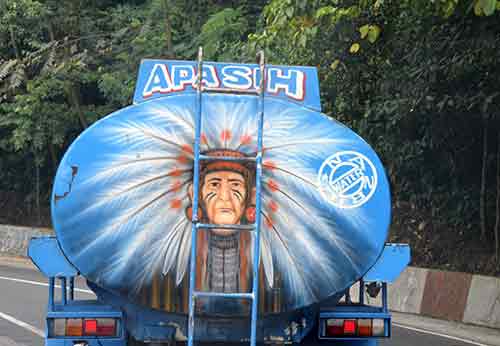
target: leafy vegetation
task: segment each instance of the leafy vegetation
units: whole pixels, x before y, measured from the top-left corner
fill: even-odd
[[[318,66],[324,112],[354,129],[372,145],[383,159],[392,185],[395,214],[391,238],[395,241],[408,241],[413,244],[415,264],[491,274],[499,273],[500,176],[498,172],[500,154],[500,72],[500,2],[493,0],[320,0],[222,1],[184,2],[172,0],[62,0],[0,0],[0,192],[0,205],[15,193],[20,205],[2,209],[5,221],[49,223],[47,201],[56,167],[65,149],[81,131],[99,118],[130,103],[140,59],[150,57],[160,58],[193,59],[198,45],[203,45],[210,60],[252,61],[256,50],[265,49],[270,63]]]

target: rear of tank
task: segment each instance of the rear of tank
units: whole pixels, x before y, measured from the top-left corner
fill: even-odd
[[[152,89],[152,100],[144,90],[141,102],[116,112],[99,121],[81,135],[71,146],[61,162],[55,181],[52,202],[53,221],[60,247],[68,259],[85,277],[100,300],[125,311],[127,331],[132,339],[143,342],[168,342],[185,340],[187,329],[189,262],[192,208],[194,119],[198,105],[193,91],[177,89],[162,95],[163,86],[182,85],[195,70],[185,63],[146,61],[147,76],[138,82],[138,90]],[[259,339],[269,342],[298,342],[314,327],[320,304],[335,304],[349,287],[369,270],[382,252],[390,220],[390,197],[388,183],[380,160],[368,144],[348,128],[320,113],[318,107],[319,101],[297,100],[298,84],[283,89],[284,76],[290,76],[303,83],[301,92],[318,99],[317,77],[314,69],[299,67],[274,67],[276,93],[266,98],[265,107],[261,246],[259,279]],[[257,112],[256,96],[208,94],[202,100],[201,152],[208,156],[221,151],[235,155],[255,156]],[[197,237],[196,288],[200,290],[249,292],[252,280],[252,235],[202,230]],[[255,199],[254,165],[237,163],[229,165],[212,158],[209,164],[201,165],[199,214],[202,222],[223,224],[226,216],[234,223],[251,223]],[[199,341],[243,341],[249,338],[249,302],[206,297],[197,301],[195,336]],[[232,68],[241,71],[255,71],[254,65],[212,65],[207,68],[207,85]]]

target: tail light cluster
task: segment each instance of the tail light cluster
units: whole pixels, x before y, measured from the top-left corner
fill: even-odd
[[[388,336],[386,332],[386,324],[384,319],[327,319],[325,322],[324,335],[325,337],[336,338],[363,337],[381,337]]]
[[[61,318],[61,319],[52,319],[52,328],[50,328],[52,338],[53,337],[62,337],[66,336],[71,337],[92,336],[101,337],[116,337],[118,330],[118,319],[110,318],[66,318],[68,319]]]

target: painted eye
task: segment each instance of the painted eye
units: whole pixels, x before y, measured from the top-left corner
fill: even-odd
[[[212,182],[209,184],[210,188],[217,188],[221,185],[217,182]]]

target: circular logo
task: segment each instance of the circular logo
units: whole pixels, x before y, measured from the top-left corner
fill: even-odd
[[[375,191],[377,184],[377,173],[375,167],[371,161],[364,155],[354,151],[342,151],[328,157],[322,164],[319,170],[318,175],[319,188],[323,197],[334,205],[339,208],[355,208],[361,206],[369,200]]]

